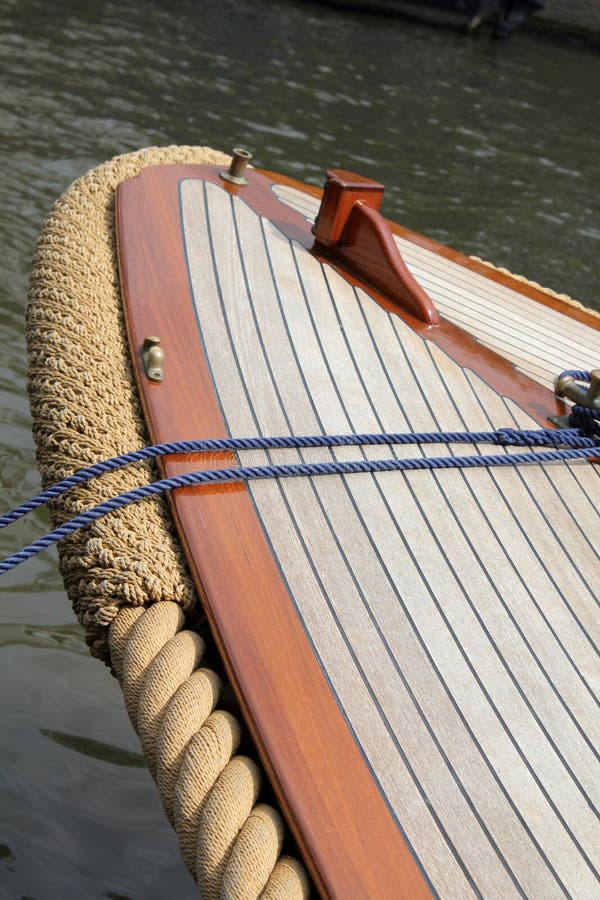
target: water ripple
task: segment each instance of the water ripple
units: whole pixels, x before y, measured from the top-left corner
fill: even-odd
[[[118,153],[155,143],[198,143],[226,149],[239,142],[252,147],[258,163],[319,185],[326,167],[352,168],[386,183],[385,214],[459,249],[488,258],[589,303],[598,300],[598,227],[597,178],[600,99],[597,56],[568,47],[549,47],[522,32],[503,45],[390,19],[341,12],[298,0],[267,4],[251,0],[136,2],[132,0],[0,0],[1,34],[3,153],[0,169],[2,272],[0,284],[0,479],[3,508],[16,505],[38,489],[26,393],[24,317],[30,261],[41,225],[55,198],[81,173]],[[138,754],[116,684],[86,652],[78,625],[55,626],[71,616],[56,566],[56,554],[49,551],[5,578],[0,616],[0,676],[3,682],[0,802],[7,826],[0,852],[0,895],[74,898],[195,896],[147,773],[128,765],[106,765],[107,747]],[[3,556],[48,529],[47,515],[41,512],[0,534]]]

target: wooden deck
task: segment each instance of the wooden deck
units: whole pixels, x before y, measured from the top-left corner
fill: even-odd
[[[446,470],[254,482],[249,490],[251,505],[291,606],[337,707],[396,828],[422,872],[431,893],[443,897],[596,897],[600,859],[597,677],[599,559],[597,554],[599,468],[583,462],[512,469]],[[561,368],[595,366],[600,358],[600,332],[579,317],[568,317],[404,238],[396,239],[412,272],[434,299],[440,313],[518,367],[509,391],[491,383],[475,352],[455,355],[313,254],[295,230],[256,210],[243,192],[224,188],[213,179],[180,175],[178,200],[189,285],[188,300],[225,432],[234,436],[382,431],[479,430],[509,426],[535,426],[529,403],[515,400],[524,383],[542,403],[543,388]],[[390,455],[389,448],[240,453],[240,464]],[[394,878],[394,859],[376,892],[365,860],[356,865],[355,896],[414,896],[417,888]],[[226,646],[225,653],[250,721],[271,664],[253,670],[251,685]],[[218,502],[189,491],[179,518],[201,519],[206,550],[214,536]],[[225,643],[222,605],[235,602],[204,566],[199,578],[221,642]],[[305,833],[307,819],[319,813],[291,789],[283,806],[308,857],[315,851]],[[314,219],[315,199],[282,184],[272,189],[282,206]],[[291,779],[282,745],[272,753],[262,723],[254,732],[273,769],[276,787]],[[150,402],[167,384],[145,392],[156,440],[191,437],[158,425]],[[295,704],[310,704],[315,675],[306,667],[306,699],[301,696],[303,673],[296,672]],[[253,607],[249,619],[261,617],[261,574],[256,572],[255,594],[238,600]],[[370,845],[372,824],[367,813],[348,840]],[[426,455],[478,453],[474,446],[426,447]],[[281,708],[282,728],[293,729],[295,711]],[[343,897],[339,884],[322,879],[322,891]],[[157,299],[152,316],[173,317],[161,302]],[[240,525],[237,552],[242,556],[246,538]],[[189,411],[191,373],[183,389]]]
[[[514,364],[516,368],[550,389],[558,373],[565,369],[592,369],[597,366],[600,355],[600,332],[593,325],[590,318],[580,320],[568,317],[569,307],[545,307],[513,287],[509,287],[481,273],[459,266],[452,260],[411,240],[396,236],[396,243],[411,272],[433,299],[440,314],[476,337],[479,342]],[[275,185],[274,192],[277,197],[313,222],[319,207],[319,199],[293,188]]]

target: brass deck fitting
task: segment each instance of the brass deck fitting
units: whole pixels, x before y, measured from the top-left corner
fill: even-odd
[[[570,374],[558,379],[555,385],[555,395],[561,398],[564,397],[579,405],[593,409],[600,409],[600,369],[595,369],[590,372],[591,378],[590,384],[587,389],[579,384]]]
[[[247,185],[247,180],[243,174],[249,162],[252,158],[252,153],[242,148],[233,148],[231,163],[228,170],[219,172],[220,177],[229,182],[239,186]]]
[[[161,338],[154,336],[149,336],[144,339],[142,346],[142,358],[146,374],[149,379],[156,382],[164,380],[164,360],[165,356],[164,351],[160,345]]]

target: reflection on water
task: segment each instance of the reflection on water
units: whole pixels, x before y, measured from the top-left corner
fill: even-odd
[[[64,651],[69,651],[84,655],[88,653],[82,630],[76,623],[60,627],[31,626],[20,623],[9,623],[0,625],[0,648],[12,645],[26,644],[32,647],[59,648]]]
[[[3,152],[0,169],[2,273],[0,281],[0,477],[3,508],[15,505],[38,489],[25,386],[24,305],[31,252],[52,200],[77,176],[115,154],[151,144],[203,143],[225,150],[238,143],[253,149],[258,164],[319,184],[326,167],[340,166],[380,179],[386,186],[385,213],[413,229],[506,266],[590,303],[597,299],[596,257],[599,246],[597,176],[600,88],[597,56],[588,51],[548,44],[522,32],[502,44],[399,21],[344,13],[307,2],[258,3],[254,0],[223,0],[218,5],[189,0],[88,0],[1,0],[0,61],[5,72],[0,100]],[[88,658],[79,627],[55,624],[72,621],[51,551],[6,576],[0,614],[0,676],[9,688],[1,697],[0,790],[8,855],[0,851],[0,897],[72,898],[195,896],[194,886],[178,860],[176,846],[145,770],[109,762],[106,747],[137,759],[139,748],[126,719],[118,687],[98,663]],[[0,532],[2,557],[46,530],[45,514],[37,513],[16,529]]]
[[[76,735],[47,729],[40,729],[41,734],[60,745],[81,754],[119,766],[141,768],[146,767],[143,754],[128,751],[110,744]]]

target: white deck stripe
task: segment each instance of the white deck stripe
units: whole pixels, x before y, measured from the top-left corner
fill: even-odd
[[[597,740],[598,712],[580,677],[591,678],[597,658],[585,633],[593,628],[589,592],[568,564],[563,543],[597,587],[600,570],[588,561],[589,545],[580,529],[561,537],[565,506],[549,483],[554,467],[543,470],[527,469],[526,478],[508,470],[423,472],[265,483],[253,487],[252,494],[303,621],[355,733],[414,850],[442,896],[465,896],[473,889],[491,897],[515,896],[519,888],[531,896],[558,896],[561,880],[576,897],[595,891],[595,880],[577,846],[590,857],[597,852],[597,822],[586,802],[599,785],[592,749],[579,730]],[[399,429],[454,428],[512,424],[504,401],[450,360],[331,271],[326,278],[315,260],[236,200],[237,231],[227,195],[209,186],[209,225],[219,241],[211,248],[203,235],[207,219],[201,185],[186,182],[182,191],[192,278],[201,329],[225,417],[232,434]],[[573,502],[591,525],[595,512],[571,472],[560,466],[560,489],[573,485]],[[575,467],[581,482],[597,492],[598,475],[586,464]],[[230,252],[241,234],[241,257]]]

